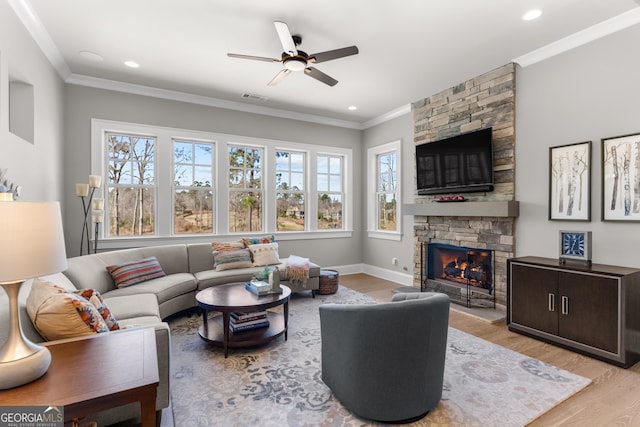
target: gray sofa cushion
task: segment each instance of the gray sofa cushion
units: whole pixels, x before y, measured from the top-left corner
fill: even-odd
[[[108,292],[102,294],[105,298],[109,297],[144,294],[154,294],[157,298],[157,303],[163,303],[178,296],[192,292],[196,287],[196,279],[192,274],[186,273],[177,273],[150,280],[145,282],[122,288],[116,288]]]
[[[135,319],[141,317],[156,317],[156,323],[160,316],[156,296],[151,293],[146,294],[128,295],[117,296],[105,295],[104,300],[109,307],[111,312],[118,322],[126,325],[125,321],[128,319]]]
[[[188,258],[188,272],[195,273],[208,270],[212,270],[214,266],[213,249],[211,243],[197,243],[193,244],[187,244]]]
[[[114,265],[155,256],[166,274],[187,273],[189,265],[186,245],[177,244],[177,245],[156,246],[152,247],[121,250],[82,256],[68,259],[68,268],[63,272],[77,288],[89,288],[97,290],[103,295],[116,288],[112,278],[105,268],[110,265]]]

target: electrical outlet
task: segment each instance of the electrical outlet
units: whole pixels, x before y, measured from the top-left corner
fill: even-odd
[[[392,265],[397,265],[398,263],[398,259],[395,257],[393,257],[392,260]]]

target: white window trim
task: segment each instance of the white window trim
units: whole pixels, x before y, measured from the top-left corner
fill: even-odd
[[[373,238],[398,241],[402,240],[402,177],[400,172],[402,161],[401,140],[397,140],[388,143],[369,148],[367,151],[367,163],[368,167],[367,174],[368,178],[367,193],[367,234],[369,238]],[[377,156],[381,154],[393,152],[394,150],[397,154],[397,202],[396,213],[397,229],[394,231],[385,231],[377,229],[377,209],[376,196],[378,179],[377,174]]]
[[[353,237],[353,197],[353,149],[294,142],[190,130],[99,119],[91,119],[91,174],[106,176],[106,165],[103,157],[106,150],[104,136],[106,132],[124,132],[157,137],[156,167],[165,170],[172,170],[172,149],[165,149],[166,144],[171,148],[174,138],[214,143],[214,168],[215,220],[213,229],[218,234],[177,235],[171,237],[172,221],[171,215],[157,215],[156,236],[139,236],[134,238],[116,237],[105,238],[103,228],[99,229],[100,248],[111,249],[177,243],[209,242],[213,240],[235,239],[239,235],[245,236],[267,234],[275,234],[278,240],[298,240]],[[275,177],[270,176],[275,169],[275,158],[274,154],[276,150],[306,152],[306,177],[308,200],[306,208],[309,212],[317,212],[316,165],[316,156],[320,154],[338,155],[344,158],[343,171],[344,175],[343,230],[318,230],[316,221],[307,221],[307,229],[303,231],[277,232],[275,218]],[[265,199],[264,210],[264,231],[259,232],[233,233],[228,232],[228,149],[228,145],[254,146],[264,148],[263,183]],[[170,173],[156,178],[158,190],[156,209],[160,212],[173,212],[171,193],[173,177]],[[102,197],[103,189],[95,193],[95,197]]]

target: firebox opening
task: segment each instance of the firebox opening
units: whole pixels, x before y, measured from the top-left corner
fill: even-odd
[[[470,248],[438,243],[431,243],[426,245],[426,260],[423,260],[423,265],[426,265],[426,277],[423,277],[423,286],[428,290],[435,290],[449,294],[453,302],[461,302],[470,307],[475,300],[484,300],[479,306],[495,305],[495,300],[493,293],[493,258],[491,250]]]

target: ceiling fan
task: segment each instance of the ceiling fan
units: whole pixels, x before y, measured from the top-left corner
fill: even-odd
[[[297,49],[297,46],[301,44],[302,40],[301,36],[297,35],[291,35],[287,23],[276,21],[274,24],[279,38],[284,50],[280,59],[231,53],[227,53],[229,57],[262,61],[283,63],[284,67],[267,85],[272,86],[279,82],[293,71],[304,71],[309,76],[330,86],[336,85],[338,81],[315,68],[308,65],[324,62],[360,53],[359,52],[357,46],[352,46],[313,54],[309,55],[305,52]]]

